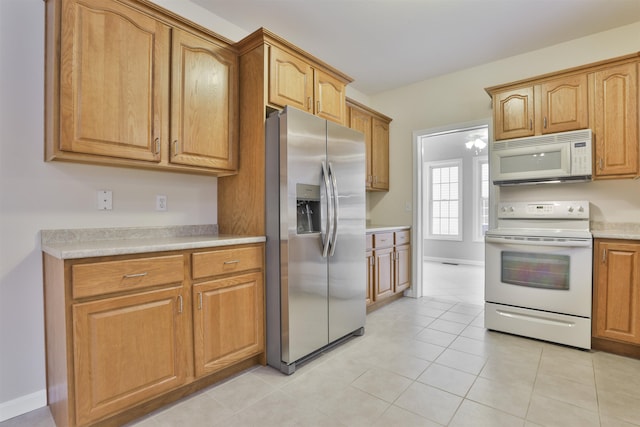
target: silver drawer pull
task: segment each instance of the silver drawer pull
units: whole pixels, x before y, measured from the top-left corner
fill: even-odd
[[[122,277],[125,278],[129,278],[142,277],[147,275],[149,273],[145,272],[144,273],[130,274],[126,274]]]
[[[236,264],[240,262],[240,260],[232,260],[228,261],[225,261],[224,263],[225,265],[232,264]]]

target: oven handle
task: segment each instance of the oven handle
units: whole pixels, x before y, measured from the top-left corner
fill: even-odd
[[[592,239],[545,239],[534,237],[517,237],[519,238],[501,237],[485,236],[485,243],[491,243],[521,245],[549,246],[560,247],[592,247]]]

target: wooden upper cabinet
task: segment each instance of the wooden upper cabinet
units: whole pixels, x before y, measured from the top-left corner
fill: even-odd
[[[69,1],[63,2],[62,10],[63,28],[60,39],[60,135],[57,150],[155,162],[160,161],[160,138],[167,138],[166,115],[168,111],[168,97],[167,88],[170,30],[169,26],[118,2],[99,0],[86,0],[81,2]]]
[[[319,116],[337,123],[344,124],[346,115],[345,113],[346,109],[345,103],[346,97],[346,86],[343,82],[329,74],[320,70],[315,70],[314,75],[315,105],[314,113]]]
[[[100,0],[47,0],[45,144],[45,160],[63,160],[221,175],[236,174],[238,161],[238,81],[239,77],[237,53],[230,43],[216,35],[179,18],[148,2]]]
[[[392,119],[361,104],[348,98],[347,103],[347,114],[348,118],[347,123],[350,128],[360,131],[364,134],[366,151],[366,189],[372,191],[389,191],[389,124]]]
[[[594,178],[620,178],[637,176],[639,171],[638,164],[639,137],[638,108],[639,101],[638,82],[638,63],[632,62],[596,71],[590,77],[593,81],[594,94],[593,98],[594,164]]]
[[[289,105],[307,112],[313,113],[313,90],[314,84],[312,67],[306,62],[295,56],[290,54],[285,51],[274,46],[271,46],[269,52],[269,75],[268,90],[269,102],[282,107]]]
[[[372,121],[372,137],[371,160],[371,165],[372,177],[370,185],[371,189],[375,190],[388,191],[390,183],[389,174],[389,123],[385,120],[374,117]]]
[[[269,45],[268,103],[276,107],[283,107],[289,105],[310,113],[341,124],[345,124],[345,117],[346,81],[333,75],[305,58],[294,54],[276,45]]]
[[[589,128],[587,75],[584,73],[555,79],[542,81],[538,84],[528,84],[521,87],[497,88],[487,89],[493,98],[494,114],[494,139],[498,140],[525,137],[529,136]]]
[[[594,289],[593,336],[599,338],[605,338],[632,344],[640,344],[640,244],[634,242],[597,240],[594,251]]]
[[[173,32],[172,63],[171,154],[170,162],[221,169],[237,169],[237,135],[238,119],[237,110],[238,88],[237,56],[231,51],[213,42],[175,28]]]
[[[533,87],[526,87],[518,89],[496,93],[493,98],[494,114],[494,135],[496,140],[524,137],[534,135],[534,94]]]
[[[577,74],[579,75],[570,76],[544,82],[540,85],[541,97],[541,106],[542,134],[568,131],[581,129],[585,129],[589,127],[588,117],[587,74]]]

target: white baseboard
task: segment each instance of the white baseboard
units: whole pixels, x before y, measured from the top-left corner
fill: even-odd
[[[423,256],[423,261],[443,263],[459,264],[479,266],[484,266],[484,262],[480,261],[464,259],[444,258]]]
[[[47,405],[47,394],[45,389],[5,402],[0,402],[0,422],[7,420],[45,406]]]

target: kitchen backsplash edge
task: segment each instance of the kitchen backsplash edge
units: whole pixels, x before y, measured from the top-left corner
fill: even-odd
[[[151,227],[125,227],[103,228],[64,229],[48,230],[41,230],[41,241],[43,245],[51,244],[78,243],[92,241],[119,240],[134,239],[151,239],[181,237],[204,236],[212,236],[218,234],[218,224],[203,224],[201,225],[159,226]]]

